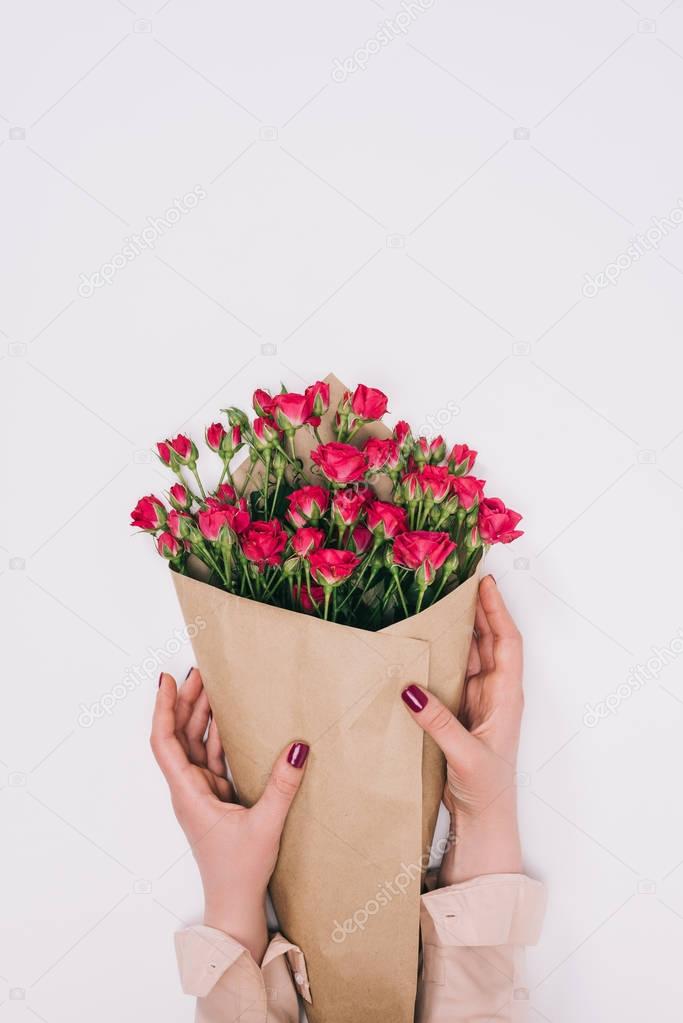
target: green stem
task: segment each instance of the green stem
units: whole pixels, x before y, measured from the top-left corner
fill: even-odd
[[[328,619],[328,613],[330,600],[331,590],[330,586],[325,586],[324,591],[325,596],[324,603],[324,610],[323,617],[326,622]]]
[[[239,497],[242,498],[243,497],[250,482],[257,463],[256,461],[252,461],[249,471],[246,477],[243,485],[239,493]]]
[[[421,589],[418,594],[418,598],[417,600],[415,613],[416,615],[420,613],[421,608],[425,592],[425,589]]]
[[[206,498],[206,494],[195,466],[191,466],[190,470],[194,476],[199,488],[203,502]]]
[[[392,574],[395,580],[400,599],[406,619],[409,617],[409,613],[405,599],[400,582],[398,575],[398,571],[395,570]]]

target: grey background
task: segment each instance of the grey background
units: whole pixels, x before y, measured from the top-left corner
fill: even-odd
[[[388,390],[392,413],[480,450],[480,476],[524,516],[525,538],[490,555],[490,564],[525,633],[527,705],[518,783],[528,870],[549,883],[550,903],[543,943],[529,954],[530,1018],[552,1022],[672,1017],[683,994],[678,952],[683,938],[680,572],[683,469],[680,332],[683,235],[675,219],[683,189],[679,107],[683,80],[683,11],[680,2],[434,3],[411,14],[385,0],[271,2],[29,0],[0,4],[0,201],[3,229],[0,372],[5,429],[0,574],[7,659],[0,730],[2,851],[0,1020],[191,1019],[175,974],[171,933],[201,910],[196,873],[148,750],[147,735],[159,664],[184,676],[192,654],[173,637],[182,624],[169,581],[147,541],[129,536],[126,516],[138,497],[165,485],[148,449],[156,439],[182,428],[199,438],[222,404],[246,404],[255,385],[297,387],[329,371]],[[113,275],[107,267],[125,244],[196,187],[206,196]],[[385,21],[405,26],[383,47],[373,42]],[[585,282],[606,271],[615,282],[592,290]],[[111,712],[91,722],[82,709],[106,706]],[[87,291],[93,274],[105,272],[111,282]],[[636,259],[628,248],[651,230]],[[654,656],[648,676],[632,673]]]

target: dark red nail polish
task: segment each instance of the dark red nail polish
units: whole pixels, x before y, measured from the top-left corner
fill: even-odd
[[[163,672],[161,672],[159,676],[158,683],[158,688],[160,687],[163,676]]]
[[[489,578],[493,581],[494,585],[497,585],[496,582],[495,576],[492,575],[494,574],[489,573]]]
[[[427,695],[415,685],[410,685],[401,692],[401,697],[406,705],[414,712],[418,713],[424,709],[428,701]]]
[[[194,669],[194,666],[191,666],[188,671],[185,677],[185,680],[187,680]]]
[[[300,742],[295,742],[290,749],[287,758],[288,763],[295,768],[302,768],[307,758],[309,751],[309,747],[306,743]]]

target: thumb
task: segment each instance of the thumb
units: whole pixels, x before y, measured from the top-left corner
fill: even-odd
[[[458,719],[432,693],[428,693],[417,685],[411,684],[401,692],[401,697],[413,717],[426,733],[430,735],[445,755],[449,765],[456,767],[471,750],[476,741]]]
[[[251,810],[263,821],[281,833],[290,807],[303,779],[305,765],[309,751],[309,745],[302,741],[296,741],[282,751],[275,762],[262,796]]]

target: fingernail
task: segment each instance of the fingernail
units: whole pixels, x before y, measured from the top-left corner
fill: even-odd
[[[160,687],[162,680],[163,676],[163,672],[162,671],[159,675],[158,684],[158,688]]]
[[[489,576],[488,576],[493,582],[496,586],[496,580],[493,574],[489,573]]]
[[[306,743],[296,742],[290,748],[287,758],[288,763],[292,766],[299,769],[302,768],[307,758],[309,751],[309,747]]]
[[[194,666],[191,666],[188,671],[185,677],[185,680],[187,680],[194,669]]]
[[[401,692],[401,697],[406,705],[414,712],[418,713],[424,709],[428,701],[427,695],[415,685],[410,685]]]

